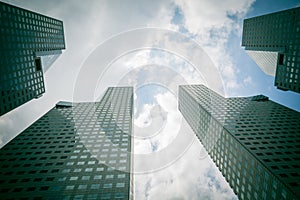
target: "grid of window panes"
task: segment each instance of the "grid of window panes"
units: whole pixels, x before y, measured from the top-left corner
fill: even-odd
[[[0,150],[0,193],[1,199],[37,199],[41,198],[52,199],[128,199],[133,195],[130,194],[131,168],[131,129],[132,131],[131,113],[133,103],[132,98],[132,88],[124,88],[109,88],[100,102],[90,103],[75,103],[71,106],[57,106],[51,110],[32,125],[11,141]],[[107,130],[102,128],[108,119]],[[117,125],[123,128],[119,133]],[[116,117],[112,116],[117,113]]]
[[[296,92],[300,92],[300,47],[300,7],[296,8],[247,19],[244,20],[242,43],[242,46],[246,46],[246,50],[269,51],[279,52],[275,81],[275,85],[280,89],[287,90],[291,90]]]
[[[183,115],[194,131],[226,179],[240,198],[241,199],[296,199],[295,195],[299,197],[299,189],[300,175],[299,171],[300,137],[300,126],[298,122],[300,121],[300,113],[289,109],[276,103],[269,101],[267,97],[260,95],[248,98],[225,98],[201,85],[192,85],[188,86],[180,86],[179,93],[179,108]]]
[[[295,8],[269,14],[246,19],[244,21],[243,29],[242,46],[259,48],[262,47],[271,51],[280,49],[286,46],[289,41],[295,41],[291,44],[299,44],[298,38],[296,33],[299,33],[299,29],[300,25],[298,24],[299,18],[300,7]]]
[[[38,59],[36,59],[35,52],[59,50],[65,49],[65,45],[63,27],[63,22],[52,18],[17,7],[1,2],[0,3],[0,21],[1,19],[0,34],[0,88],[1,95],[0,104],[0,115],[4,114],[30,100],[39,96],[46,91],[45,89],[42,70]]]
[[[284,55],[283,65],[279,64],[278,64],[276,69],[275,84],[278,88],[285,90],[291,90],[300,93],[300,44],[292,46],[291,46]],[[298,35],[299,36],[298,40],[300,40],[300,32],[299,30]],[[300,20],[299,23],[300,25]]]
[[[192,97],[199,97],[196,90],[189,90],[192,92],[190,93],[182,89],[179,89],[179,109],[183,114],[183,115],[201,142],[205,147],[208,152],[209,152],[213,149],[215,144],[219,139],[222,130],[222,126],[218,123],[212,118],[210,113],[205,110],[208,109],[212,111],[212,107],[210,107],[208,101],[213,101],[214,98],[208,92],[203,98],[203,102],[207,102],[202,108],[198,103],[197,100]],[[213,111],[216,112],[216,110]]]

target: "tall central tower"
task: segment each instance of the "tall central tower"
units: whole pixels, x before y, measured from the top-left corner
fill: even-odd
[[[179,87],[179,109],[223,175],[240,199],[299,199],[300,195],[300,157],[300,113],[292,110],[276,103],[268,99],[268,97],[261,95],[251,97],[225,98],[202,85],[188,85]]]
[[[133,199],[132,161],[131,152],[133,148],[132,137],[132,125],[133,87],[117,87],[115,88],[109,88],[99,102],[81,103],[58,102],[55,107],[38,120],[6,145],[0,151],[0,193],[1,199],[21,198],[40,199],[38,198],[53,199]]]

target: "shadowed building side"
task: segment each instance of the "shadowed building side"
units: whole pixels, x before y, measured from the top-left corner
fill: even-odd
[[[116,88],[109,88],[99,102],[81,103],[58,102],[55,107],[35,122],[28,128],[7,144],[0,151],[0,193],[1,199],[9,199],[13,198],[28,199],[42,198],[49,199],[131,199],[133,198],[131,145],[133,97],[133,88],[129,87],[118,87]]]
[[[227,181],[239,198],[240,199],[299,199],[300,195],[300,175],[299,171],[300,167],[299,161],[300,149],[300,113],[269,100],[269,98],[263,95],[259,95],[251,97],[225,98],[202,85],[188,85],[179,87],[179,109]]]
[[[0,3],[0,86],[0,116],[27,102],[34,98],[38,98],[45,92],[44,73],[54,61],[65,47],[64,33],[62,21],[11,5],[1,2]],[[58,55],[51,58],[44,59],[44,57],[48,57],[51,55]]]
[[[250,56],[266,74],[275,76],[274,84],[278,89],[285,90],[289,90],[300,93],[300,7],[282,11],[260,16],[247,19],[244,20],[243,28],[242,45]]]

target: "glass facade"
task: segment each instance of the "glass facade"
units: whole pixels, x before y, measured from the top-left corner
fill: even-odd
[[[278,56],[274,68],[276,68],[275,82],[275,86],[280,89],[285,90],[289,90],[300,93],[300,7],[296,8],[260,16],[247,19],[244,20],[242,42],[242,46],[245,46],[245,49],[251,51],[261,51],[278,52]],[[261,60],[255,60],[259,66],[265,61],[261,61],[262,57],[255,56]]]
[[[251,97],[229,98],[225,98],[202,85],[187,85],[179,87],[179,109],[229,184],[240,199],[299,199],[300,195],[300,156],[300,123],[300,113],[292,110],[269,100],[268,97],[261,95]]]
[[[58,50],[65,49],[65,44],[63,26],[63,22],[40,14],[0,2],[0,19],[1,23],[0,30],[0,90],[1,94],[0,99],[0,116],[23,104],[34,98],[37,98],[45,92],[42,63],[40,57],[36,53],[45,52],[50,55],[54,52],[59,52]]]
[[[117,87],[115,88],[109,88],[99,102],[83,103],[57,102],[56,106],[38,120],[6,145],[0,151],[0,193],[1,199],[122,199],[132,199],[133,195],[131,150],[133,149],[132,144],[132,123],[133,87]]]

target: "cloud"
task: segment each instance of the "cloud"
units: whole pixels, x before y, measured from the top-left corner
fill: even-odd
[[[135,194],[136,199],[214,199],[237,199],[235,195],[219,172],[214,166],[212,160],[207,156],[204,160],[199,154],[199,149],[203,148],[201,144],[196,140],[184,155],[176,162],[163,170],[147,174],[139,174],[135,176],[136,187]],[[189,160],[189,162],[185,161]]]
[[[175,2],[180,9],[184,19],[183,25],[187,31],[195,37],[195,38],[206,51],[220,71],[224,81],[224,85],[226,89],[235,89],[239,88],[238,84],[237,75],[238,71],[236,66],[234,64],[233,58],[228,54],[227,43],[231,34],[236,34],[241,32],[241,28],[242,20],[254,1],[254,0],[241,1],[237,0],[223,1],[219,0],[205,1],[190,1],[176,0]]]
[[[142,110],[141,114],[140,112],[137,118],[135,118],[135,121],[134,121],[137,126],[141,127],[145,127],[152,123],[151,112],[151,111],[154,106],[154,105],[145,104],[142,109]]]
[[[243,81],[244,84],[247,85],[252,85],[253,84],[252,77],[251,76],[247,76]]]
[[[135,130],[134,128],[136,138],[135,139],[135,152],[138,154],[150,154],[154,152],[159,151],[167,147],[171,143],[177,135],[180,129],[182,117],[180,113],[177,109],[177,99],[172,93],[168,92],[161,93],[159,92],[155,94],[154,98],[155,100],[153,105],[145,104],[141,110],[137,115],[136,119],[134,120],[135,124]]]

